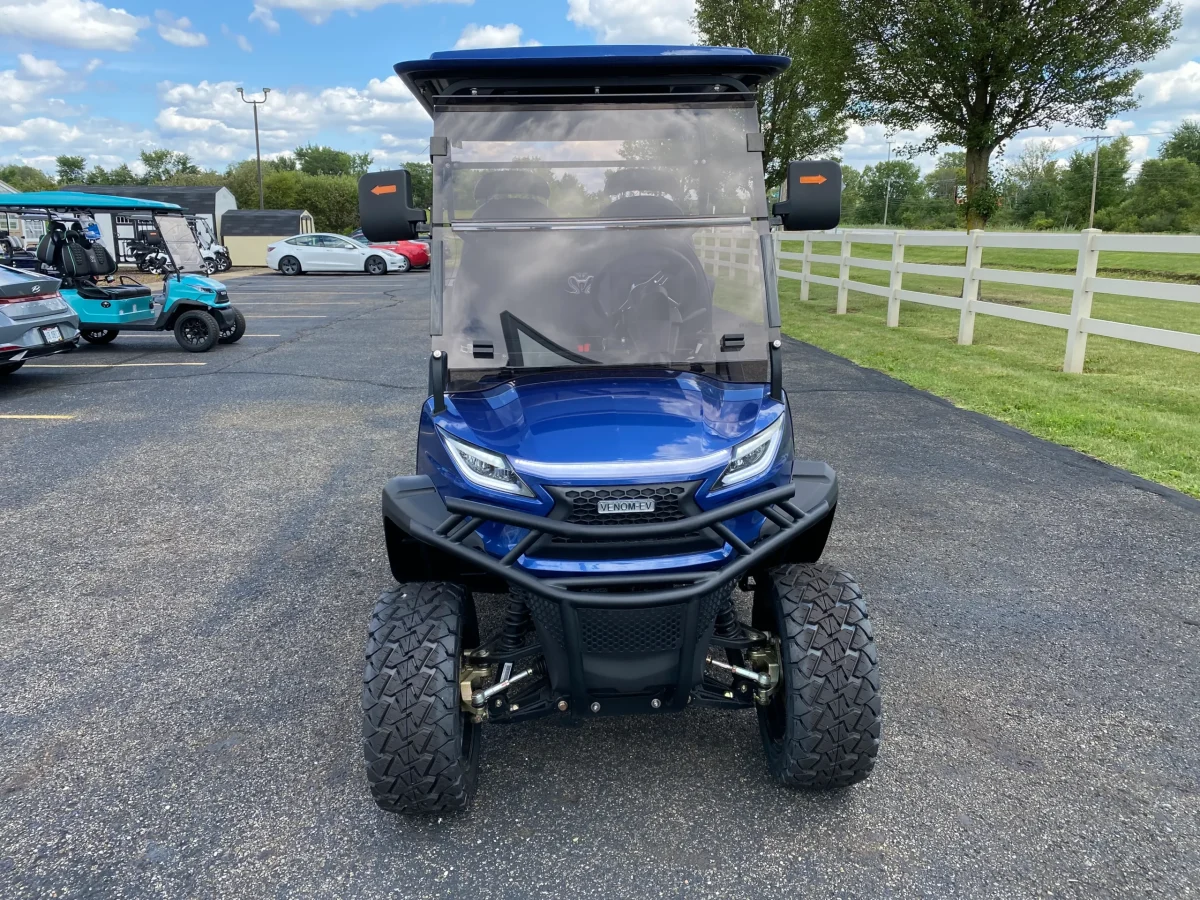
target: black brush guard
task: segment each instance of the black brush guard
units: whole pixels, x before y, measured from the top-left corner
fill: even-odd
[[[790,484],[764,490],[723,506],[673,521],[630,525],[591,525],[561,521],[472,500],[440,496],[427,476],[394,477],[384,489],[383,506],[393,570],[402,581],[422,572],[438,580],[459,580],[455,574],[480,573],[502,581],[528,601],[539,642],[513,653],[485,655],[491,663],[544,654],[551,689],[525,710],[528,715],[546,714],[557,699],[567,700],[575,713],[602,714],[663,711],[683,708],[704,677],[704,661],[718,610],[742,576],[789,560],[789,546],[816,525],[827,526],[837,500],[837,479],[825,463],[796,461]],[[596,543],[668,540],[702,531],[711,532],[728,544],[732,552],[719,567],[698,571],[655,571],[538,577],[517,563],[545,534]],[[476,531],[488,521],[528,529],[528,533],[501,559],[487,554]],[[747,544],[723,523],[750,512],[760,512],[766,519],[757,539]],[[400,564],[391,529],[397,529],[409,545]],[[433,550],[443,564],[430,567],[430,555],[416,544]]]

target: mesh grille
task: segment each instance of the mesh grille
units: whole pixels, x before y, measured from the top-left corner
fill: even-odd
[[[677,521],[688,515],[680,505],[688,492],[688,484],[663,484],[659,485],[637,485],[626,487],[575,488],[564,490],[561,494],[569,505],[566,522],[590,525],[630,525]],[[602,514],[598,512],[598,503],[603,500],[618,500],[623,499],[654,499],[656,510],[649,512]]]
[[[630,608],[606,607],[579,607],[577,611],[583,653],[617,655],[634,655],[677,650],[681,647],[687,602],[660,607]],[[563,646],[561,610],[559,603],[521,591],[541,631],[559,646]],[[697,635],[702,637],[712,626],[721,605],[731,595],[732,583],[726,583],[691,602],[699,603]]]
[[[685,608],[681,603],[672,606],[637,609],[580,608],[578,612],[583,652],[602,654],[641,654],[677,650],[681,641]]]

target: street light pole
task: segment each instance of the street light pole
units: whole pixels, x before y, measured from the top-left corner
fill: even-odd
[[[253,113],[256,149],[256,156],[259,202],[259,210],[264,209],[264,200],[260,142],[259,137],[257,106],[261,103],[265,103],[271,88],[262,88],[263,96],[261,100],[251,99],[246,99],[243,87],[238,87],[237,91],[243,102],[253,105]]]

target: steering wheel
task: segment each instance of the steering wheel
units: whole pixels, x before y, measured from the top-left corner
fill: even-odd
[[[597,313],[608,323],[618,341],[631,347],[644,355],[649,352],[670,362],[686,323],[708,310],[708,283],[694,259],[674,247],[659,245],[625,252],[609,262],[601,272],[590,295]]]

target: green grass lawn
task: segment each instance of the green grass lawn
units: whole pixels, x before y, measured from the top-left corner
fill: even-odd
[[[974,345],[957,345],[958,311],[902,302],[899,329],[885,326],[886,299],[851,291],[847,316],[834,314],[836,289],[812,284],[808,303],[799,302],[800,282],[781,278],[780,290],[784,332],[796,337],[1039,436],[1076,449],[1200,498],[1200,355],[1090,335],[1084,375],[1067,375],[1061,371],[1067,333],[1062,330],[980,315],[976,317]],[[1200,334],[1200,304],[1095,295],[1093,317]],[[1100,253],[1100,275],[1200,282],[1200,256],[1121,253]],[[984,249],[984,267],[1073,273],[1074,252]],[[1069,292],[984,282],[980,299],[1068,313]],[[906,274],[905,289],[961,296],[961,280]],[[963,248],[905,248],[908,262],[963,264]],[[886,286],[887,272],[851,267],[852,279]],[[855,244],[855,256],[889,259],[889,246]],[[813,273],[836,277],[837,266],[813,264]],[[814,252],[838,254],[837,244],[814,244]],[[787,242],[784,249],[799,253],[803,245]],[[784,261],[784,268],[800,270],[800,262]]]

